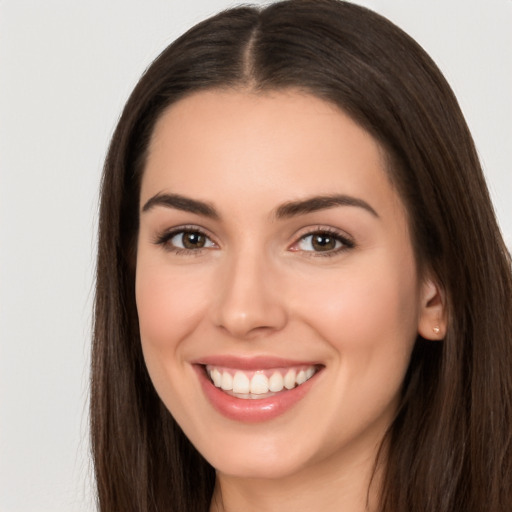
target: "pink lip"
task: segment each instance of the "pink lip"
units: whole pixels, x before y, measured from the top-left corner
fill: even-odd
[[[300,361],[268,356],[244,357],[239,357],[228,355],[221,355],[219,356],[208,356],[192,362],[192,364],[201,365],[208,365],[229,368],[251,371],[279,368],[316,365],[319,363],[308,361]]]
[[[307,363],[273,358],[256,358],[244,359],[228,357],[208,357],[193,365],[194,366],[204,393],[209,401],[216,410],[224,416],[235,421],[250,423],[264,422],[275,418],[283,414],[299,402],[308,392],[314,384],[320,371],[303,384],[293,389],[279,392],[267,398],[255,399],[242,399],[227,394],[215,386],[207,376],[204,365],[209,364],[215,366],[220,366],[245,370],[252,370],[274,368],[280,368],[289,366],[312,365],[311,361]]]

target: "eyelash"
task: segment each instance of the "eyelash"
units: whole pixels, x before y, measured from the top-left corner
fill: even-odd
[[[297,249],[290,249],[293,250],[300,251],[307,257],[331,257],[336,256],[345,251],[355,248],[356,244],[352,239],[345,235],[343,235],[338,231],[332,228],[326,227],[318,226],[307,230],[307,232],[300,236],[298,240],[291,245],[296,246],[310,237],[317,236],[325,236],[333,239],[341,244],[341,246],[328,251],[308,251]]]
[[[318,226],[308,231],[299,237],[292,245],[289,250],[301,252],[307,257],[332,257],[351,249],[355,248],[356,245],[353,240],[345,235],[341,235],[336,229]],[[169,242],[176,236],[182,234],[197,234],[203,236],[210,242],[216,245],[208,234],[202,229],[195,226],[183,226],[167,231],[157,236],[154,243],[163,246],[165,249],[178,255],[191,255],[198,256],[205,250],[211,247],[202,247],[195,249],[182,248],[174,246]],[[332,250],[320,251],[309,251],[292,248],[303,242],[309,237],[317,235],[329,237],[342,245]]]
[[[197,234],[205,237],[209,241],[215,244],[209,235],[202,229],[195,226],[181,226],[181,227],[166,231],[156,237],[155,244],[163,246],[165,249],[178,255],[192,255],[197,256],[201,254],[204,249],[208,249],[210,247],[201,247],[196,249],[192,249],[177,247],[171,244],[171,240],[177,235],[189,233],[190,234]]]

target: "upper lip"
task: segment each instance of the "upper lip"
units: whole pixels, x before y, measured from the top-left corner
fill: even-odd
[[[251,371],[278,368],[282,368],[298,366],[311,366],[320,364],[316,361],[311,361],[295,360],[271,356],[252,356],[244,357],[229,355],[213,355],[200,358],[192,362],[194,364],[207,366],[206,365],[237,369]]]

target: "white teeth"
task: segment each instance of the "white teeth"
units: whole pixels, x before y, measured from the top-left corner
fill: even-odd
[[[284,386],[289,390],[294,388],[295,386],[296,373],[294,369],[290,369],[286,374],[284,378]]]
[[[255,372],[247,372],[252,375],[252,378],[245,372],[241,370],[225,370],[214,367],[207,367],[207,371],[214,385],[223,390],[240,396],[238,398],[249,398],[262,397],[269,393],[276,393],[280,392],[284,389],[290,390],[302,384],[311,378],[316,372],[315,367],[312,366],[305,369],[300,369],[298,372],[294,369],[290,367],[283,377],[283,371],[275,370],[270,377],[266,377],[270,372],[264,373],[266,370],[259,370]]]
[[[214,368],[210,374],[211,377],[215,386],[217,387],[221,387],[222,378],[222,374],[220,373],[218,369]]]
[[[229,372],[223,372],[222,375],[221,385],[221,389],[226,390],[224,391],[232,390],[233,384],[233,378]]]
[[[232,385],[232,389],[234,393],[246,394],[250,392],[251,384],[248,377],[241,371],[237,371],[233,378]]]
[[[276,371],[272,375],[269,380],[269,384],[268,387],[271,392],[279,392],[283,390],[284,384],[283,378],[281,374],[280,373]]]
[[[269,389],[269,380],[264,374],[260,373],[255,373],[251,380],[250,387],[250,392],[254,394],[263,394],[268,393]]]

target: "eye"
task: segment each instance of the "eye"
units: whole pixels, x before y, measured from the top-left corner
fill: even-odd
[[[319,230],[302,236],[290,249],[294,251],[302,251],[308,253],[324,253],[321,255],[334,255],[341,251],[353,248],[355,244],[347,238],[336,233],[326,230]]]
[[[201,249],[212,248],[216,247],[216,245],[206,234],[199,230],[195,229],[182,229],[165,233],[156,239],[156,243],[160,245],[164,245],[167,249],[176,251],[176,253],[194,251],[200,251]]]
[[[207,236],[200,232],[196,231],[184,231],[174,235],[169,241],[174,247],[188,249],[198,249],[211,246],[214,244],[208,238]]]

